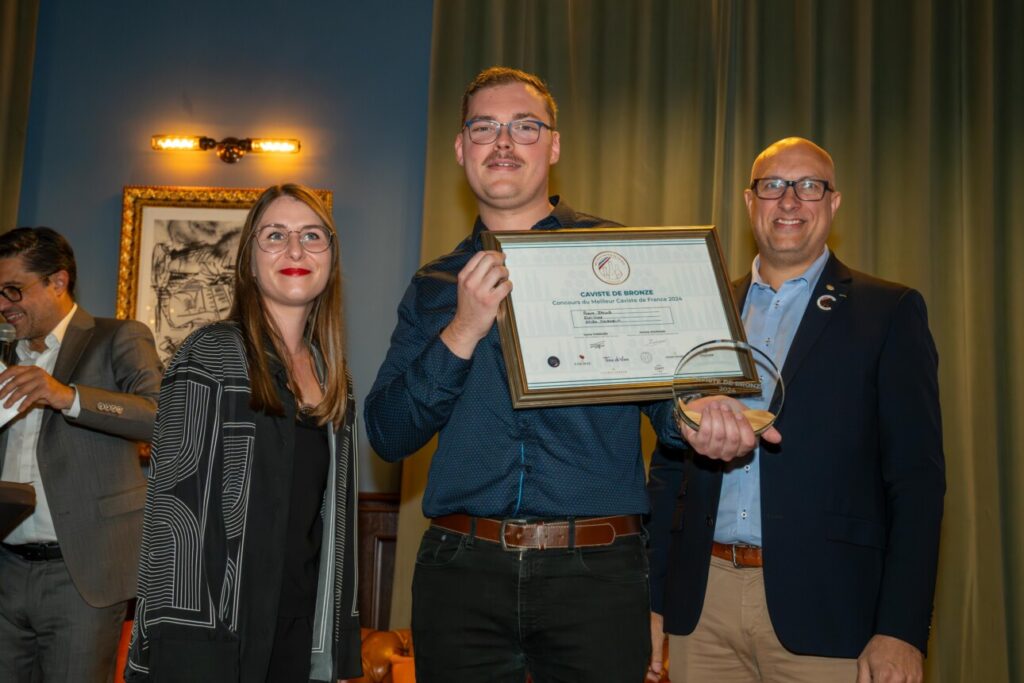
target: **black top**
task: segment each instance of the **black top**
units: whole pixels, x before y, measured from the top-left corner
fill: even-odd
[[[317,425],[315,419],[301,414],[295,434],[291,488],[288,515],[284,565],[278,614],[279,618],[310,616],[314,615],[322,531],[321,507],[328,474],[330,453],[327,427]]]

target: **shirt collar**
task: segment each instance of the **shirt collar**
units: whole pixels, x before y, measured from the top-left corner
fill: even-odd
[[[71,320],[78,308],[77,303],[75,303],[67,314],[46,337],[44,341],[47,351],[59,347],[63,340]],[[16,348],[20,357],[29,357],[29,353],[35,353],[29,347],[29,340],[25,339],[19,340]]]
[[[830,250],[826,244],[821,255],[801,274],[788,280],[783,284],[794,282],[798,282],[802,281],[805,285],[812,285],[816,283],[821,274],[830,255]],[[759,271],[760,259],[759,254],[754,257],[751,268],[751,287],[757,287],[765,289],[771,289],[770,284],[765,281],[761,276]]]
[[[572,209],[561,200],[559,195],[554,195],[549,197],[549,201],[554,207],[550,213],[535,224],[529,229],[536,230],[547,230],[556,229],[572,225],[574,213]],[[472,235],[475,243],[479,244],[479,236],[482,231],[488,230],[487,226],[482,222],[481,218],[477,216],[474,226]]]

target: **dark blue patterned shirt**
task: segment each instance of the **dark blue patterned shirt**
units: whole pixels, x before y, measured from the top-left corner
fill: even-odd
[[[450,253],[418,270],[398,308],[398,322],[385,360],[364,406],[369,441],[383,459],[394,462],[415,452],[439,431],[438,446],[432,460],[422,507],[427,518],[456,512],[489,517],[563,517],[647,513],[648,506],[640,447],[640,412],[648,414],[660,438],[679,444],[669,400],[650,403],[513,409],[496,324],[477,345],[470,360],[456,357],[441,340],[439,334],[454,318],[457,300],[457,275],[473,254],[482,249],[480,234],[486,228],[478,217],[472,233]],[[576,212],[553,196],[554,211],[534,226],[533,230],[616,225],[603,219]]]

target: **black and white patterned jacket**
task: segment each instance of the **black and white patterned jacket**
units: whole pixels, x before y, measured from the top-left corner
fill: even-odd
[[[264,680],[272,646],[278,606],[287,520],[296,407],[281,367],[276,376],[286,415],[278,418],[250,409],[250,384],[242,334],[235,324],[222,321],[192,333],[176,354],[163,379],[155,428],[139,572],[138,600],[125,679],[129,681],[239,681]],[[323,529],[310,675],[312,681],[335,681],[360,675],[360,648],[356,585],[356,468],[355,408],[350,385],[347,414],[341,430],[330,428],[331,462],[322,509]]]

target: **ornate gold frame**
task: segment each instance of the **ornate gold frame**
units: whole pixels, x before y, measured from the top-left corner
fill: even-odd
[[[203,187],[147,186],[125,186],[123,191],[122,212],[122,232],[120,241],[116,317],[120,319],[134,318],[138,293],[138,281],[143,214],[145,207],[154,206],[197,208],[235,208],[248,209],[255,201],[263,190],[250,188],[242,189]]]

